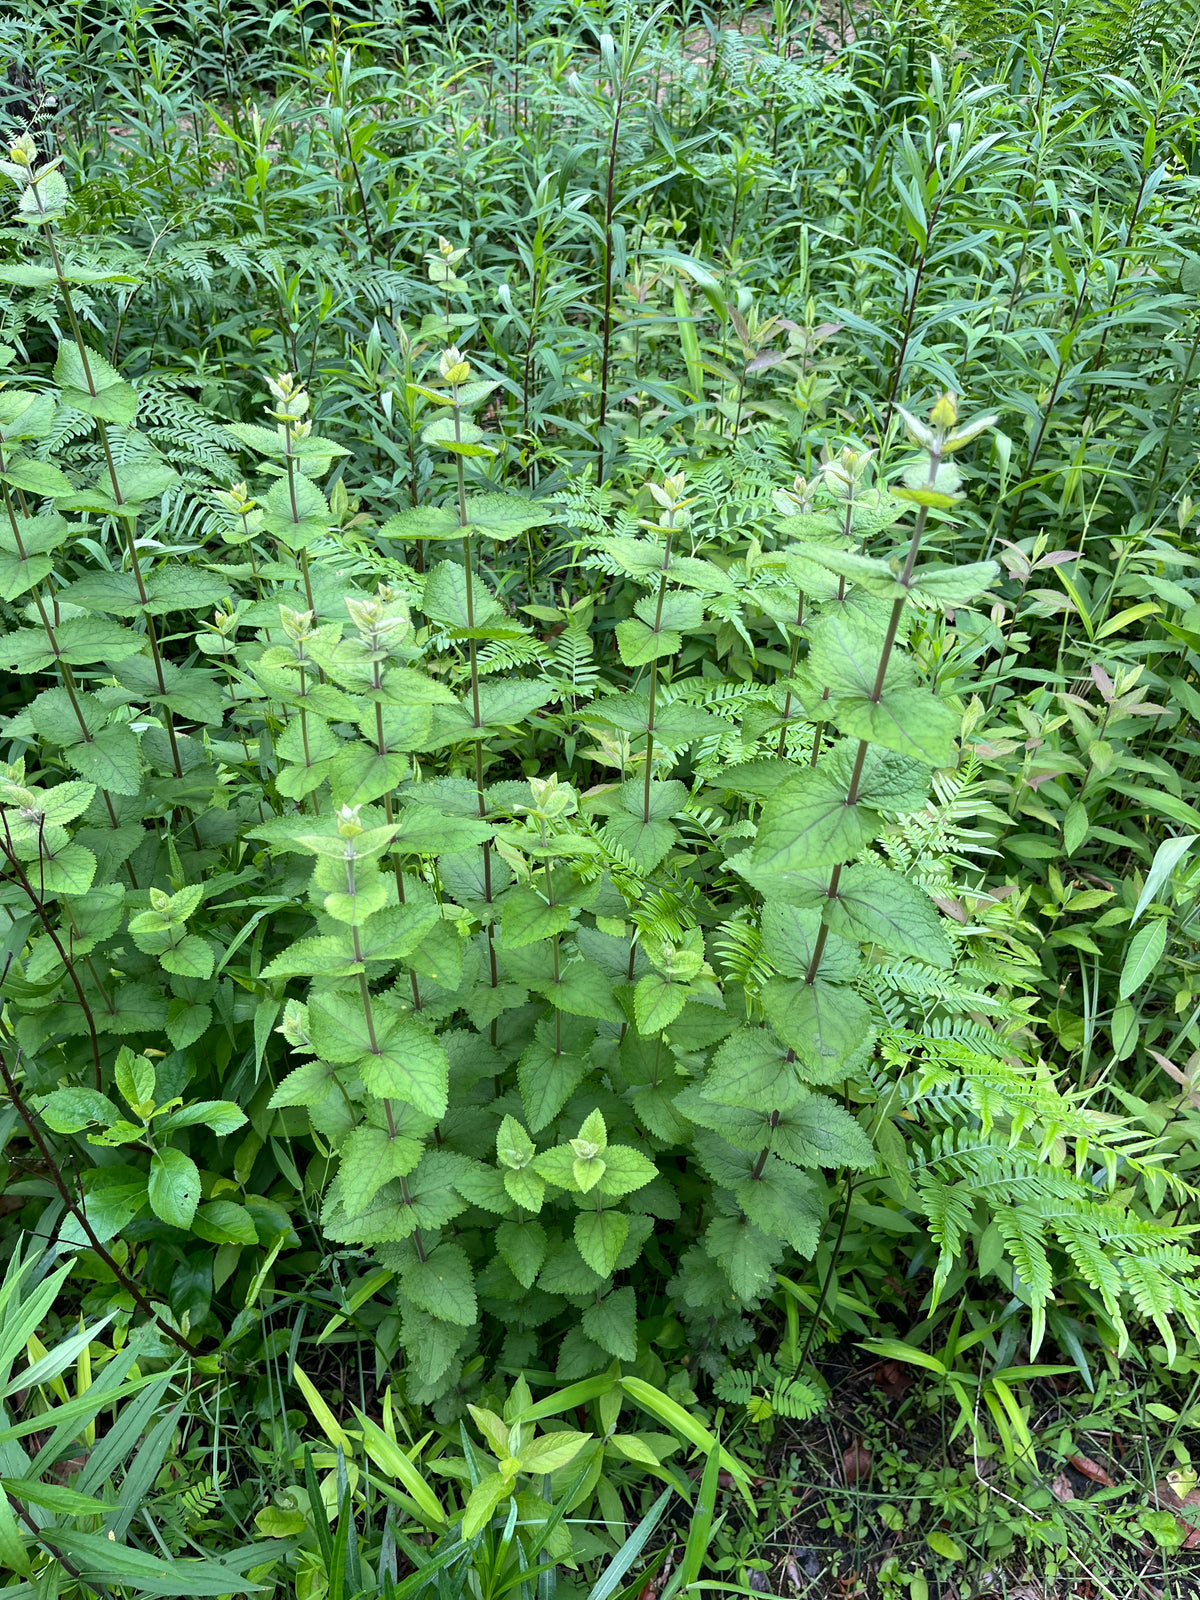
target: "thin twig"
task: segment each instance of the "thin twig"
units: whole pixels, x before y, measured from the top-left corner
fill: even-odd
[[[157,1312],[135,1283],[96,1236],[84,1209],[71,1194],[31,1112],[23,1099],[2,1052],[0,1052],[0,1074],[10,1101],[25,1124],[31,1139],[41,1155],[48,1175],[69,1210],[84,1231],[91,1247],[130,1295],[143,1313],[153,1319],[160,1329],[188,1355],[197,1356],[201,1351]]]

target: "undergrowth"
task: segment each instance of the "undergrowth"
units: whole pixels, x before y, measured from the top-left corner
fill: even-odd
[[[1133,1553],[1190,1549],[1192,1375],[1200,1359],[1195,1249],[1200,997],[1194,932],[1200,578],[1194,552],[1198,249],[1194,15],[1152,5],[619,8],[577,0],[496,8],[132,7],[97,3],[5,17],[8,211],[0,235],[0,580],[4,1241],[1,1555],[25,1593],[356,1594],[675,1591],[708,1580],[805,1593],[793,1538],[821,1429],[846,1439],[827,1470],[870,1502],[807,1530],[847,1592],[926,1595],[966,1570],[1120,1585],[1079,1539]],[[917,1464],[839,1392],[870,1378],[941,1421]]]

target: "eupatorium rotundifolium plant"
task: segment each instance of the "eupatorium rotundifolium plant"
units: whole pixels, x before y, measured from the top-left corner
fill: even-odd
[[[575,1311],[559,1365],[564,1376],[638,1354],[637,1261],[647,1246],[673,1267],[672,1293],[686,1314],[736,1338],[738,1312],[767,1296],[786,1252],[814,1253],[829,1200],[820,1168],[869,1168],[876,1156],[863,1125],[829,1094],[869,1059],[874,1032],[862,947],[948,967],[952,949],[929,895],[868,851],[885,815],[924,807],[931,768],[952,762],[958,717],[922,685],[903,648],[908,599],[965,605],[995,572],[918,561],[928,510],[953,504],[951,456],[987,423],[958,430],[949,400],[914,428],[928,459],[912,486],[889,498],[846,475],[841,516],[802,511],[788,517],[774,587],[786,590],[809,647],[804,667],[772,689],[787,721],[815,726],[808,760],[766,759],[678,779],[682,751],[716,730],[711,713],[678,693],[672,658],[735,586],[722,566],[677,548],[690,507],[682,474],[649,486],[657,516],[634,535],[592,539],[591,548],[644,592],[615,634],[621,661],[645,686],[597,696],[581,715],[588,727],[624,740],[631,776],[583,796],[556,777],[487,781],[505,724],[546,696],[536,677],[480,683],[478,645],[506,632],[506,617],[476,565],[460,470],[462,450],[484,442],[462,423],[469,364],[451,350],[439,362],[451,419],[431,435],[458,456],[460,561],[432,565],[417,603],[459,660],[460,694],[417,672],[409,618],[393,601],[347,602],[353,630],[306,643],[328,686],[358,686],[383,714],[403,711],[422,770],[403,779],[394,767],[362,787],[374,711],[358,713],[364,736],[325,758],[333,803],[323,827],[300,811],[251,830],[274,845],[318,856],[312,884],[319,931],[278,956],[263,977],[311,979],[306,1003],[290,1002],[283,1029],[293,1048],[313,1055],[278,1086],[274,1106],[306,1106],[316,1132],[339,1155],[322,1222],[335,1242],[370,1246],[395,1274],[411,1397],[432,1394],[454,1377],[476,1341],[480,1309],[508,1324],[512,1353],[534,1350],[521,1332]],[[679,893],[678,818],[697,788],[762,804],[757,830],[734,830],[719,911],[753,919],[767,971],[756,984],[718,979],[699,919]],[[915,502],[916,522],[898,560],[863,555],[855,491],[873,515],[891,522]],[[431,776],[428,768],[447,744],[459,746],[459,775]],[[320,748],[339,736],[324,720]]]
[[[698,533],[686,465],[654,474],[633,501],[559,549],[569,588],[551,607],[511,544],[561,517],[558,505],[503,488],[503,439],[485,428],[494,385],[460,348],[417,349],[405,414],[421,422],[421,448],[446,463],[429,501],[385,518],[368,548],[342,476],[349,450],[314,427],[309,392],[293,373],[270,377],[265,424],[230,423],[224,437],[256,464],[248,480],[179,471],[137,428],[139,393],[83,336],[72,293],[99,295],[116,274],[66,257],[56,234],[66,187],[21,144],[5,168],[50,260],[0,266],[0,278],[54,297],[66,323],[51,382],[0,390],[0,571],[8,620],[0,662],[30,680],[28,704],[6,722],[4,1049],[80,1177],[76,1205],[119,1272],[143,1274],[196,1336],[214,1293],[231,1283],[248,1327],[271,1266],[308,1209],[333,1246],[376,1256],[389,1309],[375,1336],[384,1361],[402,1351],[408,1399],[419,1404],[460,1385],[481,1344],[519,1368],[553,1347],[564,1379],[620,1361],[655,1366],[654,1339],[687,1336],[699,1361],[719,1366],[794,1260],[812,1259],[843,1190],[833,1173],[864,1174],[888,1205],[922,1205],[941,1253],[938,1289],[970,1237],[968,1202],[898,1132],[900,1061],[1004,983],[889,847],[928,814],[932,774],[955,765],[962,714],[927,682],[928,628],[985,594],[996,568],[936,560],[960,489],[954,459],[990,422],[960,424],[950,396],[907,425],[918,456],[889,489],[863,450],[830,451],[813,481],[795,480],[734,556]],[[1091,1212],[1064,1245],[1116,1328],[1124,1296],[1155,1317],[1188,1308],[1189,1259],[1170,1229],[1125,1228],[1118,1276],[1106,1275]],[[1046,1206],[1062,1190],[1036,1167],[1004,1208],[1000,1245],[1039,1320],[1051,1292]],[[222,549],[171,544],[174,508],[203,493],[223,520]],[[749,680],[726,678],[713,640],[734,632],[759,662]],[[112,1108],[130,1085],[146,1114],[114,1162]],[[230,1158],[214,1142],[243,1112],[250,1124]],[[1066,1105],[1046,1087],[1037,1110],[1043,1135]],[[447,309],[438,337],[474,321]],[[562,634],[540,639],[522,614]]]

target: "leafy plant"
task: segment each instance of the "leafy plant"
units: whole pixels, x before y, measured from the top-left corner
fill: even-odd
[[[1197,577],[1194,570],[1195,104],[1188,15],[1150,7],[871,8],[848,20],[796,5],[639,13],[539,0],[506,11],[274,12],[241,0],[219,13],[98,7],[9,20],[12,227],[5,230],[0,466],[2,1028],[5,1186],[17,1222],[78,1252],[65,1300],[165,1362],[182,1350],[216,1380],[211,1451],[180,1441],[153,1490],[166,1549],[233,1531],[295,1491],[305,1592],[409,1583],[442,1539],[449,1573],[504,1588],[549,1556],[511,1507],[539,1490],[521,1455],[547,1437],[508,1409],[512,1383],[640,1385],[693,1423],[712,1390],[760,1433],[800,1428],[831,1339],[893,1337],[915,1351],[962,1312],[988,1369],[967,1397],[1014,1458],[1030,1448],[997,1381],[1049,1348],[1099,1390],[1137,1339],[1167,1386],[1193,1361],[1196,994],[1193,941]],[[367,1463],[365,1419],[432,1461],[473,1408],[507,1431],[503,1455],[471,1441],[442,1512],[479,1523],[465,1543],[396,1479],[393,1522],[411,1546],[393,1572]],[[578,1428],[606,1538],[570,1559],[613,1555],[634,1467],[691,1487],[656,1444],[626,1459],[597,1414]],[[675,1586],[749,1549],[722,1524],[707,1468]],[[316,1515],[290,1394],[327,1394]],[[226,1386],[250,1424],[232,1440]]]
[[[35,1335],[72,1270],[70,1258],[57,1266],[35,1249],[26,1253],[18,1243],[0,1286],[0,1447],[3,1451],[3,1498],[0,1502],[0,1541],[5,1569],[28,1582],[8,1586],[13,1593],[36,1594],[44,1581],[59,1582],[56,1572],[102,1593],[110,1584],[148,1595],[211,1595],[256,1592],[262,1587],[246,1572],[272,1564],[270,1547],[256,1543],[225,1552],[222,1558],[181,1559],[140,1548],[126,1538],[138,1506],[162,1465],[183,1403],[163,1409],[179,1369],[171,1367],[160,1373],[138,1371],[152,1347],[144,1332],[105,1351],[106,1361],[68,1400],[60,1374],[81,1361],[90,1372],[90,1351],[116,1312],[45,1349]],[[96,1421],[110,1411],[113,1417],[98,1445]],[[82,1471],[70,1472],[80,1446],[88,1453]],[[122,1470],[121,1499],[115,1499],[114,1478]],[[13,1370],[25,1348],[30,1352],[26,1366]],[[23,1440],[37,1446],[30,1455]]]

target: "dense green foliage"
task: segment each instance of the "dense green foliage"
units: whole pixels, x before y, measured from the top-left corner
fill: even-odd
[[[763,1439],[827,1402],[818,1352],[845,1335],[943,1382],[976,1458],[1037,1472],[1014,1384],[1072,1371],[1088,1392],[1120,1382],[1122,1358],[1154,1362],[1168,1385],[1200,1363],[1200,1293],[1192,1244],[1200,986],[1190,928],[1199,890],[1200,571],[1192,546],[1199,246],[1196,125],[1186,20],[1144,6],[856,12],[853,25],[782,0],[742,18],[684,7],[465,9],[407,15],[100,6],[0,22],[8,53],[8,208],[0,231],[0,1060],[8,1297],[0,1303],[0,1372],[28,1346],[39,1408],[80,1359],[78,1410],[34,1453],[0,1432],[10,1508],[0,1514],[0,1555],[21,1577],[227,1594],[251,1571],[302,1596],[465,1577],[498,1593],[620,1546],[626,1505],[648,1513],[596,1600],[642,1560],[667,1501],[643,1502],[646,1473],[700,1506],[673,1587],[696,1579],[710,1536],[718,1469],[750,1497],[747,1470],[715,1442],[718,1405]],[[262,1432],[171,1467],[180,1415]],[[234,1564],[151,1574],[221,1504],[215,1543]],[[53,1487],[104,1407],[137,1393],[69,1490]],[[300,1443],[299,1396],[325,1438],[315,1462]],[[119,1516],[95,1496],[128,1456]],[[708,1462],[700,1490],[677,1459],[682,1440]],[[150,1501],[148,1546],[132,1539],[133,1502]],[[668,1431],[625,1433],[639,1406]]]

